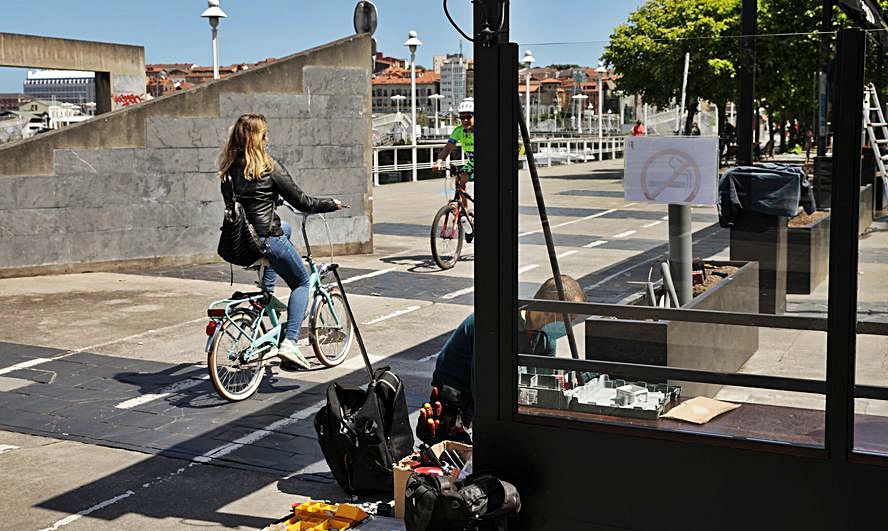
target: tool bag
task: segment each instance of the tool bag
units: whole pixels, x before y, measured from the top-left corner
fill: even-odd
[[[232,198],[231,208],[226,208],[216,253],[226,261],[232,264],[246,267],[252,265],[267,253],[267,245],[261,241],[255,229],[247,218],[244,208],[235,192],[233,180],[229,174],[226,178],[231,188]]]
[[[327,404],[316,414],[314,422],[322,452],[335,479],[347,493],[391,493],[393,489],[393,464],[412,453],[414,440],[409,423],[404,386],[399,377],[386,368],[374,370],[371,365],[361,336],[340,280],[336,264],[329,267],[334,273],[340,288],[348,315],[355,328],[355,333],[370,379],[367,387],[345,387],[333,382],[327,389]]]
[[[520,496],[514,486],[489,474],[475,474],[468,477],[461,483],[452,477],[413,473],[408,480],[405,492],[405,524],[407,531],[502,531],[507,529],[509,518],[517,514],[521,509]]]

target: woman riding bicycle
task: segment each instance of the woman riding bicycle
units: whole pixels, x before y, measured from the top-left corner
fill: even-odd
[[[436,171],[442,171],[444,161],[454,149],[457,143],[460,144],[468,162],[462,168],[457,178],[457,185],[461,191],[465,191],[466,181],[474,181],[474,102],[472,98],[465,98],[458,106],[458,112],[460,123],[452,132],[445,147],[439,152],[438,157],[433,167]],[[461,200],[464,211],[469,212],[467,199],[463,196]]]
[[[273,292],[277,275],[281,276],[292,290],[287,307],[287,325],[285,337],[277,352],[277,357],[307,369],[311,367],[297,345],[303,318],[308,303],[309,289],[309,278],[299,253],[290,241],[291,229],[289,224],[281,221],[274,208],[283,199],[302,212],[310,213],[326,213],[342,208],[341,201],[330,198],[317,198],[306,195],[266,152],[268,124],[262,114],[244,114],[238,118],[231,131],[220,158],[219,172],[222,194],[227,208],[232,207],[232,192],[243,206],[248,219],[260,237],[268,246],[267,258],[271,267],[266,269],[262,281],[263,291]]]

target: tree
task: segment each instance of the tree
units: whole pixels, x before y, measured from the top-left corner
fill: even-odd
[[[650,0],[629,16],[628,22],[616,27],[604,52],[603,60],[621,74],[619,84],[624,93],[641,95],[645,101],[662,107],[680,99],[685,53],[691,53],[687,89],[687,106],[688,114],[684,130],[690,130],[697,107],[697,97],[717,103],[719,111],[719,124],[723,123],[725,104],[736,95],[736,66],[739,60],[740,0]]]

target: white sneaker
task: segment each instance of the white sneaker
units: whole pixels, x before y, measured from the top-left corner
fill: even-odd
[[[305,369],[310,369],[311,365],[305,357],[301,353],[299,346],[294,342],[289,339],[285,338],[281,344],[277,352],[277,356],[283,360],[285,360],[295,364]]]

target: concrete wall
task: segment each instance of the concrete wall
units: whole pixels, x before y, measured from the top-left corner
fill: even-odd
[[[0,148],[0,277],[53,272],[106,270],[137,265],[197,263],[219,260],[215,252],[223,209],[216,170],[218,154],[230,127],[241,112],[260,112],[268,118],[271,152],[292,171],[295,181],[309,194],[337,197],[353,208],[327,215],[336,253],[372,252],[369,37],[354,36],[281,59],[274,63],[149,102],[115,111],[80,124]],[[326,253],[327,232],[317,218],[309,225],[311,241]]]
[[[0,66],[91,71],[96,72],[97,96],[97,112],[101,113],[124,106],[134,99],[143,100],[145,95],[145,71],[143,47],[129,45],[6,33],[0,33]]]

